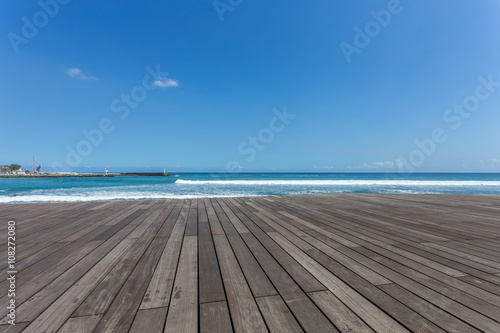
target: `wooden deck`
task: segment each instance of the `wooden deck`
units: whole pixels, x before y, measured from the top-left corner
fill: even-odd
[[[127,202],[113,202],[0,205],[1,258],[0,303],[0,332],[234,332],[462,332],[500,332],[500,195],[420,195],[332,194],[324,195]],[[16,305],[16,326],[7,325],[7,223],[10,219],[16,221]]]

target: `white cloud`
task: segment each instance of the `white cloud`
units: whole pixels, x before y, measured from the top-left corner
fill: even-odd
[[[392,169],[396,166],[394,162],[392,161],[386,161],[382,162],[376,162],[372,164],[364,163],[364,164],[360,166],[348,167],[350,169]],[[402,161],[396,160],[396,163],[399,165]]]
[[[176,80],[170,78],[166,78],[160,77],[159,79],[154,81],[153,84],[157,86],[162,88],[175,87],[179,86],[179,82]]]
[[[321,167],[314,165],[314,169],[325,169],[330,170],[335,168],[332,166]]]
[[[77,68],[70,68],[65,72],[71,77],[84,80],[99,80],[99,78],[92,76],[88,76],[83,73],[81,69]]]
[[[71,76],[72,77],[76,77],[81,75],[82,73],[80,69],[76,68],[70,68],[67,70],[67,74]]]
[[[394,168],[394,162],[390,161],[387,161],[383,162],[375,162],[374,165],[375,167],[390,168]]]
[[[480,160],[481,167],[488,167],[492,168],[499,167],[500,165],[500,158],[491,158],[493,159],[485,160]]]

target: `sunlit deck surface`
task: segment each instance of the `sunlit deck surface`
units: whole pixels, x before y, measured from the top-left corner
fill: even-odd
[[[500,332],[500,195],[396,195],[374,194],[329,194],[299,196],[142,201],[0,205],[1,257],[0,305],[2,332],[227,332],[408,332]],[[16,326],[7,325],[7,223],[10,219],[16,221]]]

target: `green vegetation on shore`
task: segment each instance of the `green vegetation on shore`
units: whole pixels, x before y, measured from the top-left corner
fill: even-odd
[[[4,172],[9,172],[16,171],[21,169],[21,165],[17,164],[11,164],[9,165],[4,165],[0,166],[2,174]]]

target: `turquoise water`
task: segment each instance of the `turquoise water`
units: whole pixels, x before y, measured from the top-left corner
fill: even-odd
[[[192,198],[234,196],[285,195],[296,194],[339,193],[461,193],[488,194],[500,194],[500,174],[436,174],[338,173],[333,174],[317,173],[287,173],[218,174],[200,173],[184,173],[169,177],[134,177],[124,176],[109,178],[30,178],[0,179],[0,203],[53,202],[66,202],[179,198]]]

